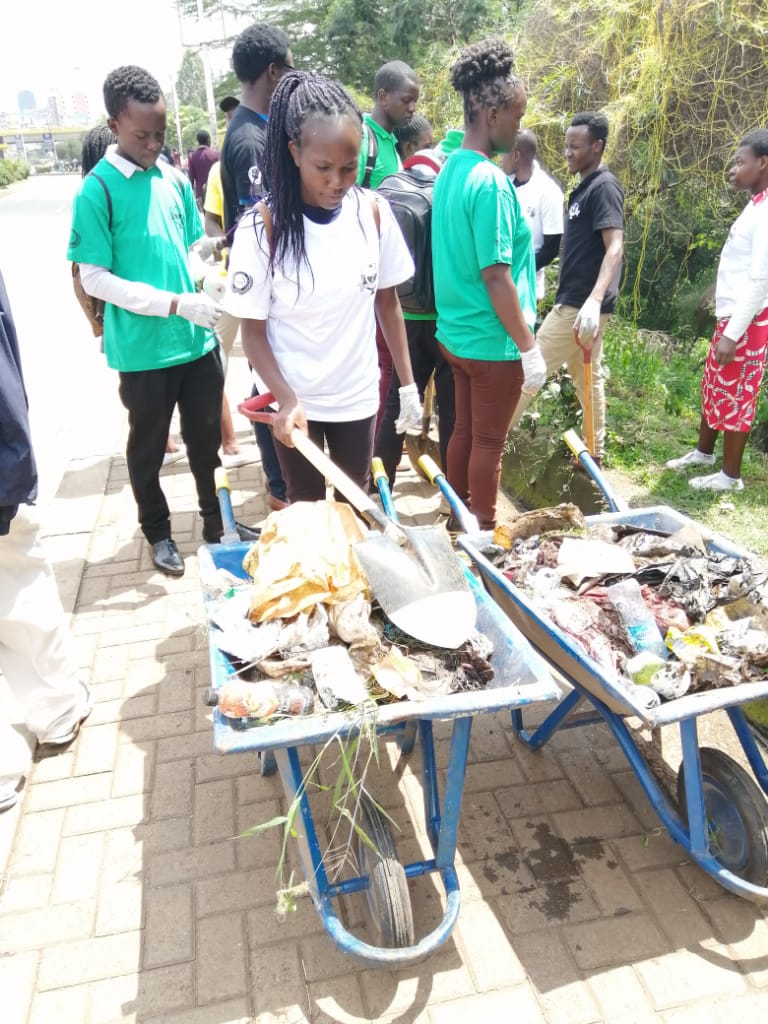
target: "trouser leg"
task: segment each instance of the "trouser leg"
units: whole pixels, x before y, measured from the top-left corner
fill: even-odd
[[[0,537],[0,667],[14,696],[21,708],[28,729],[42,741],[67,731],[81,718],[88,702],[88,692],[81,682],[64,613],[62,608],[54,575],[40,542],[38,526],[33,510],[23,505],[11,523],[9,535]]]
[[[287,500],[287,488],[282,469],[282,459],[278,457],[276,446],[271,428],[265,423],[254,422],[253,426],[256,443],[260,453],[263,472],[267,481],[268,490],[271,495],[281,501]],[[258,387],[254,383],[251,396],[256,398],[260,393]]]
[[[572,358],[577,347],[573,335],[573,326],[578,310],[573,307],[556,305],[547,316],[536,335],[536,340],[546,364],[547,378],[551,376],[565,363]],[[515,426],[536,396],[522,392],[512,417],[512,425]]]
[[[380,326],[377,319],[376,324],[376,343],[380,374],[379,383],[379,405],[376,419],[375,430],[379,427],[386,407],[392,376],[394,372],[393,360]]]
[[[446,476],[462,501],[469,503],[469,463],[472,444],[471,387],[470,377],[462,361],[451,355],[442,345],[441,353],[451,368],[454,382],[455,412],[454,428],[447,449]]]
[[[335,464],[367,493],[368,489],[376,415],[362,420],[340,423],[308,421],[308,435],[311,441],[322,450],[327,439],[330,457]],[[326,484],[324,476],[296,449],[277,442],[276,446],[287,488],[289,502],[325,500],[326,495]],[[340,494],[335,493],[336,500],[345,500]]]
[[[221,464],[218,453],[221,441],[221,412],[224,376],[220,353],[217,346],[204,356],[184,365],[181,369],[178,399],[181,433],[187,448],[188,463],[195,481],[199,508],[206,530],[221,529],[221,519],[214,478],[215,469]]]
[[[138,509],[141,528],[148,542],[152,544],[171,537],[170,516],[168,506],[159,481],[159,474],[162,464],[178,387],[179,366],[164,369],[119,373],[119,393],[122,403],[128,411],[129,427],[126,455],[129,478]]]

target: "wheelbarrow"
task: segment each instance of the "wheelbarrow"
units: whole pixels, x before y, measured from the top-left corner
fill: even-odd
[[[491,532],[459,535],[458,542],[477,568],[490,596],[571,689],[533,733],[524,728],[521,709],[512,709],[512,723],[519,738],[533,749],[540,749],[558,729],[603,721],[610,729],[669,835],[699,866],[729,891],[758,903],[768,903],[768,768],[742,710],[743,704],[768,696],[768,679],[687,695],[648,709],[622,687],[482,553],[492,541]],[[613,512],[587,517],[587,524],[625,524],[658,532],[672,533],[693,522],[710,548],[739,557],[748,554],[726,539],[667,506],[630,510],[614,493],[580,440],[570,430],[565,440],[602,490]],[[683,754],[677,777],[676,797],[672,798],[654,775],[625,719],[634,716],[650,727],[678,726]],[[725,710],[752,772],[718,748],[699,747],[697,725],[699,718],[720,709]],[[584,705],[591,707],[594,714],[573,716]]]
[[[372,800],[363,806],[361,824],[372,842],[358,849],[359,874],[332,882],[325,861],[300,763],[300,750],[338,736],[351,737],[361,732],[360,716],[337,711],[287,719],[247,729],[213,708],[214,749],[223,754],[249,750],[259,751],[262,775],[279,772],[288,804],[299,801],[294,825],[301,864],[315,906],[331,939],[339,949],[372,967],[398,968],[419,962],[440,947],[452,933],[460,911],[460,893],[454,861],[472,721],[475,716],[556,699],[560,693],[547,668],[511,621],[504,616],[469,570],[464,570],[477,608],[477,628],[493,642],[494,679],[485,689],[430,698],[421,702],[403,701],[378,707],[374,723],[377,735],[396,739],[402,757],[412,753],[417,736],[421,745],[424,812],[432,856],[405,864],[399,861],[391,825]],[[202,546],[198,552],[201,580],[210,579],[220,567],[241,578],[247,578],[241,563],[251,545],[234,540],[232,511],[225,474],[216,478],[227,542]],[[411,909],[410,885],[422,875],[439,874],[446,895],[443,919],[430,933],[419,938]],[[369,921],[379,944],[375,945],[352,934],[341,921],[333,901],[354,892],[364,892]],[[208,633],[211,686],[219,689],[235,677],[236,668],[215,643],[212,625]],[[452,727],[448,765],[442,786],[436,762],[433,728],[434,721],[449,721]],[[214,600],[203,590],[204,602]]]

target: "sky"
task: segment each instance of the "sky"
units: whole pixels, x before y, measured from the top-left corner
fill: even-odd
[[[177,13],[173,0],[79,0],[19,0],[13,22],[6,15],[0,37],[0,110],[14,111],[17,107],[16,93],[23,88],[33,90],[38,106],[45,106],[51,92],[85,92],[95,105],[94,114],[100,111],[101,88],[107,73],[120,64],[136,64],[146,67],[167,90],[180,64],[183,52]],[[223,72],[229,63],[227,48],[213,53],[212,65]],[[197,41],[195,23],[184,23],[184,41],[193,44]]]

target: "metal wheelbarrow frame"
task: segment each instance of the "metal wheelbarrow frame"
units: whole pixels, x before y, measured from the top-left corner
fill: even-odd
[[[524,728],[521,709],[512,709],[512,724],[519,738],[534,750],[543,746],[558,729],[601,720],[607,724],[636,775],[650,803],[671,836],[698,865],[729,891],[758,903],[768,903],[768,807],[763,796],[768,793],[768,769],[740,705],[768,696],[768,680],[684,696],[649,710],[634,701],[613,679],[496,567],[481,552],[493,541],[491,532],[459,536],[458,541],[478,569],[489,594],[551,666],[573,687],[533,733]],[[678,803],[677,807],[652,772],[624,719],[633,715],[652,728],[678,724],[683,758],[678,774]],[[729,756],[713,748],[699,748],[697,726],[698,716],[725,709],[756,780]],[[667,506],[587,516],[587,524],[624,523],[648,529],[674,531],[693,521]],[[740,557],[747,552],[696,523],[709,547]],[[597,714],[569,722],[577,708],[588,703]],[[759,885],[738,873],[759,877]]]
[[[339,949],[372,967],[397,968],[420,962],[436,950],[452,934],[460,908],[460,893],[454,862],[472,719],[482,713],[517,709],[535,702],[556,700],[560,693],[547,668],[513,624],[503,614],[468,570],[467,575],[478,610],[478,628],[493,640],[495,680],[484,690],[438,697],[421,702],[406,701],[380,706],[376,718],[377,734],[396,737],[402,756],[412,752],[417,734],[422,746],[422,781],[426,822],[434,856],[402,866],[406,880],[430,873],[439,873],[447,897],[443,919],[432,932],[413,944],[396,948],[375,946],[356,937],[344,927],[332,903],[337,896],[365,891],[372,916],[383,899],[386,910],[397,915],[410,908],[390,905],[408,897],[407,890],[383,887],[371,872],[337,882],[329,881],[299,758],[300,748],[324,742],[335,735],[355,735],[360,723],[344,713],[323,713],[245,729],[233,727],[233,723],[214,708],[214,746],[221,754],[255,749],[261,753],[262,774],[279,771],[288,804],[299,798],[299,811],[294,822],[301,864],[314,904],[330,937]],[[235,542],[201,546],[198,553],[203,579],[206,569],[225,568],[238,577],[247,578],[241,563],[251,544]],[[441,799],[433,736],[433,721],[452,721],[449,760]],[[216,646],[209,627],[208,639],[211,685],[220,688],[235,674],[231,663]],[[222,486],[219,492],[225,524],[232,519],[228,488]]]

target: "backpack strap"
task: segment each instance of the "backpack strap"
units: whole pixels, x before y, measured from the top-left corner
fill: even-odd
[[[363,122],[367,132],[368,144],[368,150],[363,179],[360,184],[364,188],[369,188],[373,171],[375,166],[378,155],[378,143],[376,135],[367,122]]]
[[[108,214],[108,227],[111,232],[113,217],[113,210],[111,196],[106,184],[102,177],[101,177],[93,171],[90,171],[88,176],[94,177],[101,185],[104,191],[106,199]]]

